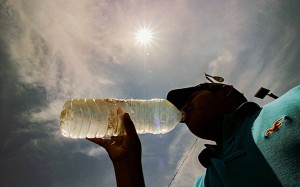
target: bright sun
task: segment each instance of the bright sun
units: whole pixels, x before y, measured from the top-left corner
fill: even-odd
[[[136,34],[136,39],[138,43],[145,45],[150,44],[153,38],[153,34],[151,30],[147,28],[142,28],[138,30]]]

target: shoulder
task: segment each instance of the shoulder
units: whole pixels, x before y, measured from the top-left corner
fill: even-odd
[[[256,143],[259,143],[259,139],[262,138],[265,140],[266,136],[271,137],[271,135],[264,134],[268,129],[272,130],[271,134],[275,133],[276,130],[278,133],[273,135],[286,135],[292,133],[299,133],[300,117],[300,86],[298,86],[285,93],[283,96],[282,96],[270,103],[262,107],[262,109],[254,122],[252,130],[253,130],[253,136]],[[279,133],[279,129],[281,130]]]
[[[284,184],[289,185],[293,178],[300,178],[300,172],[299,174],[300,167],[299,163],[300,157],[299,153],[300,145],[300,86],[297,86],[272,102],[262,107],[262,109],[253,124],[252,129],[252,135],[257,146],[280,180]]]
[[[292,110],[294,110],[299,111],[300,101],[300,86],[298,86],[290,90],[280,97],[272,102],[264,106],[263,109],[269,112],[272,111],[287,111],[292,112]]]

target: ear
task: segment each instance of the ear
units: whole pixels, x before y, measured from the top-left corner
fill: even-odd
[[[231,96],[234,91],[234,89],[232,85],[224,85],[222,89],[223,92],[226,97],[227,97]]]

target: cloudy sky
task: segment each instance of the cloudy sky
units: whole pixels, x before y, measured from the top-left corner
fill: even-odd
[[[0,186],[46,186],[53,187],[80,186],[115,186],[114,172],[110,161],[104,150],[85,140],[74,140],[61,137],[59,126],[59,115],[64,102],[71,98],[105,98],[109,97],[145,99],[156,98],[165,98],[169,89],[195,85],[205,81],[204,72],[225,77],[225,83],[234,85],[249,98],[262,106],[272,100],[268,98],[261,100],[252,97],[262,85],[279,96],[300,83],[300,34],[300,0],[255,0],[251,1],[241,0],[179,0],[165,1],[157,0],[147,1],[129,0],[123,1],[87,0],[83,1],[61,0],[0,0],[0,117],[1,121],[0,140]],[[203,169],[197,161],[197,156],[202,148],[203,140],[196,139],[182,123],[169,133],[164,135],[141,135],[145,181],[148,187],[168,186],[177,171],[178,172],[170,186],[192,186],[194,178],[202,173]],[[143,26],[151,29],[154,37],[152,43],[144,47],[135,41],[135,32]]]

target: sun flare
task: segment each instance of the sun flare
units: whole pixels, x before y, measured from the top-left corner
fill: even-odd
[[[151,30],[147,28],[142,28],[138,30],[136,34],[136,41],[141,44],[145,45],[150,44],[153,38],[153,34]]]

